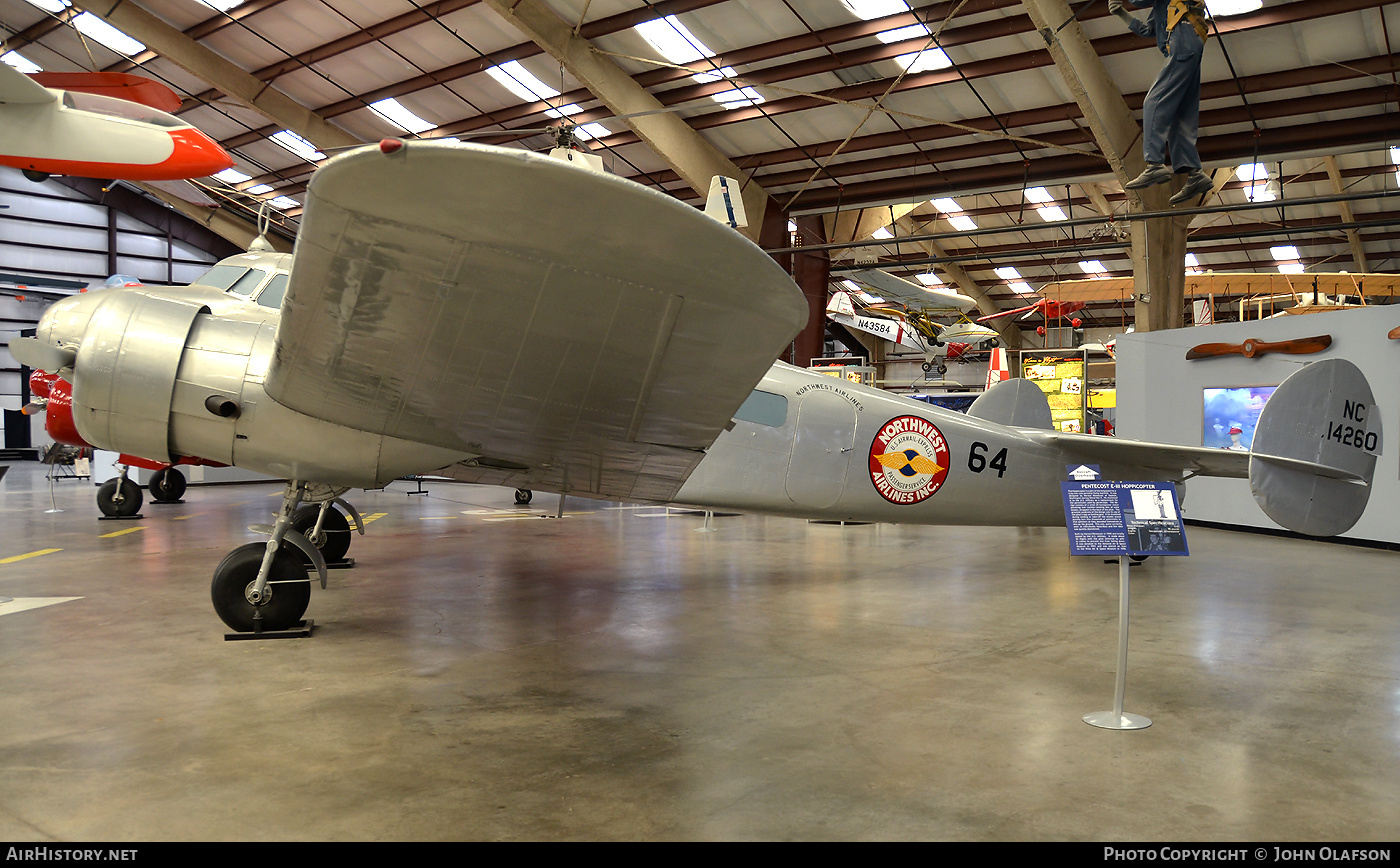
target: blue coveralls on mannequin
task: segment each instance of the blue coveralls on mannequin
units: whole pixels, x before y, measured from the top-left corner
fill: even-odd
[[[1206,33],[1202,0],[1137,0],[1132,8],[1151,7],[1146,23],[1125,12],[1123,0],[1109,0],[1109,10],[1139,36],[1156,39],[1158,48],[1167,59],[1145,98],[1143,110],[1143,138],[1146,167],[1141,175],[1124,185],[1129,189],[1140,189],[1169,181],[1175,173],[1188,172],[1186,185],[1169,199],[1172,204],[1179,204],[1212,189],[1212,180],[1202,169],[1196,143],[1198,134],[1200,91],[1200,68]],[[1172,166],[1165,165],[1168,151]]]

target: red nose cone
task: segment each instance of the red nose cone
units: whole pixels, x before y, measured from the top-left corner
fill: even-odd
[[[1038,326],[1036,331],[1038,335],[1043,336],[1046,334],[1046,330],[1044,326]]]
[[[391,154],[403,147],[404,142],[400,140],[391,138],[387,138],[380,141],[379,148],[383,154]]]
[[[1079,318],[1075,318],[1071,320],[1071,322],[1073,327],[1077,329],[1082,326],[1082,320]]]
[[[29,385],[30,391],[36,398],[50,398],[51,386],[56,379],[57,381],[57,375],[38,370],[34,370],[31,374],[29,380]]]
[[[72,405],[72,386],[65,380],[57,379],[51,384],[49,398],[45,413],[45,430],[54,441],[72,446],[91,447],[78,432],[74,423]]]

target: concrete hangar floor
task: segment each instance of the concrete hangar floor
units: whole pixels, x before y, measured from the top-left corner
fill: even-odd
[[[40,465],[16,463],[0,484],[0,595],[16,599],[0,609],[0,839],[13,841],[631,839],[860,839],[1156,841],[1393,841],[1400,824],[1400,554],[1192,527],[1192,558],[1154,559],[1134,569],[1126,710],[1152,718],[1150,729],[1120,733],[1086,726],[1081,715],[1112,708],[1116,656],[1117,566],[1068,556],[1064,530],[831,525],[753,516],[718,516],[705,534],[701,515],[569,499],[561,521],[551,494],[516,508],[509,490],[441,483],[351,494],[362,514],[378,516],[350,548],[358,564],[311,594],[311,639],[228,642],[207,597],[213,566],[274,508],[275,484],[192,487],[182,505],[147,505],[139,522],[99,521],[88,482],[60,481],[51,489]]]

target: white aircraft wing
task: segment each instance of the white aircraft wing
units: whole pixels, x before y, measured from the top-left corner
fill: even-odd
[[[935,289],[912,282],[878,269],[862,269],[851,272],[851,277],[857,281],[872,287],[887,295],[896,297],[915,305],[945,307],[965,311],[975,308],[977,303],[971,298],[946,289]]]
[[[57,95],[23,73],[6,63],[0,62],[0,104],[36,104],[56,101]]]
[[[267,386],[270,396],[293,409],[354,428],[481,455],[479,480],[530,484],[607,497],[667,502],[809,315],[804,297],[785,272],[748,239],[673,198],[635,183],[530,153],[484,146],[413,142],[387,154],[372,146],[328,160],[312,177]]]

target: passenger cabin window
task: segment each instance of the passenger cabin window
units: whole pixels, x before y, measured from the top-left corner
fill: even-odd
[[[284,273],[274,274],[274,276],[267,286],[258,296],[257,301],[259,305],[279,310],[286,291],[290,275]]]
[[[249,271],[249,267],[240,265],[221,264],[215,266],[195,281],[193,285],[206,286],[225,291]]]
[[[232,294],[245,297],[251,296],[252,294],[267,276],[267,272],[260,269],[250,269],[247,273],[240,277],[226,290]]]
[[[786,420],[788,402],[786,396],[755,390],[745,401],[734,415],[735,419],[773,427],[782,427]]]

